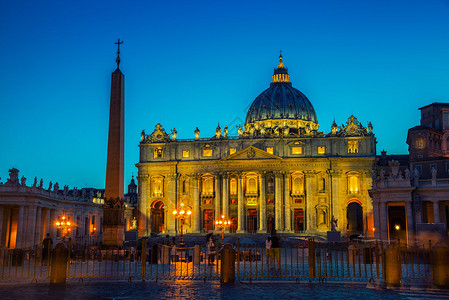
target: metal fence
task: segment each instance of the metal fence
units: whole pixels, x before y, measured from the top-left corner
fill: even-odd
[[[366,243],[322,243],[311,240],[307,242],[298,242],[292,245],[275,250],[266,251],[265,247],[255,244],[241,244],[239,239],[233,247],[236,252],[235,271],[236,280],[245,281],[276,280],[299,281],[357,280],[364,281],[379,280],[385,277],[384,255],[387,244],[377,241]],[[89,278],[124,278],[131,281],[135,278],[154,279],[220,280],[221,270],[221,259],[219,251],[206,249],[204,245],[184,247],[164,245],[143,240],[142,247],[117,250],[104,250],[94,247],[86,247],[68,245],[67,270],[67,277],[82,280]],[[41,247],[23,249],[4,249],[0,251],[1,280],[10,279],[30,279],[49,278],[51,271],[50,259],[46,259],[50,254],[43,255]],[[431,245],[417,245],[413,246],[398,244],[400,251],[400,259],[402,266],[402,280],[423,281],[432,279],[431,256]],[[279,256],[274,256],[274,251],[279,251]]]

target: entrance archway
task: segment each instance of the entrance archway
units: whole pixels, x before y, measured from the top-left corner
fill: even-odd
[[[304,231],[304,216],[303,209],[294,209],[294,230],[295,232],[299,232]]]
[[[232,217],[231,220],[231,225],[230,229],[231,233],[235,233],[237,230],[238,222],[236,217]]]
[[[204,222],[204,226],[205,232],[209,232],[209,231],[214,229],[214,214],[213,210],[204,210],[204,219],[203,217]]]
[[[248,232],[251,233],[255,233],[257,229],[257,210],[255,209],[249,209],[248,212]]]
[[[151,217],[152,215],[151,222],[151,232],[156,234],[160,233],[164,231],[164,203],[161,201],[154,201],[151,207]]]
[[[362,208],[359,202],[360,201],[353,201],[348,204],[347,209],[347,231],[350,233],[363,233],[363,215]]]

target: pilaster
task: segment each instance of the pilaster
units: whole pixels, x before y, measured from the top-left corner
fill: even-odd
[[[194,180],[193,193],[193,213],[192,228],[192,232],[195,233],[200,233],[201,220],[200,215],[201,211],[200,210],[200,201],[199,188],[199,184],[200,174],[195,172],[192,176]]]
[[[315,192],[313,188],[316,175],[316,172],[312,170],[306,170],[305,172],[304,170],[306,182],[306,204],[307,226],[307,231],[310,233],[315,232],[316,228],[315,217],[316,214],[314,206],[316,205],[315,201]]]
[[[265,233],[267,232],[266,223],[267,225],[266,214],[266,173],[264,170],[260,175],[260,190],[259,211],[259,216],[260,214],[259,222],[260,220],[259,227],[259,232],[261,233]]]
[[[283,230],[282,221],[282,181],[281,183],[283,175],[281,171],[276,171],[275,174],[275,227],[276,231],[280,231]]]
[[[284,232],[289,233],[293,232],[292,231],[291,224],[291,209],[290,202],[291,204],[290,195],[290,175],[287,171],[284,175],[284,204],[285,210],[284,214],[285,222]]]
[[[243,230],[243,207],[244,209],[243,202],[243,174],[240,173],[238,177],[238,216],[237,233],[242,233],[246,232]]]
[[[148,186],[149,174],[142,173],[137,176],[138,181],[139,189],[138,207],[138,213],[137,211],[138,219],[138,237],[145,237],[149,235],[148,228],[148,217],[147,212],[148,190]],[[83,221],[84,223],[84,218]]]

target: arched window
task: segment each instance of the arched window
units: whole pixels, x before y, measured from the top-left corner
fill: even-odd
[[[267,190],[269,193],[273,193],[274,191],[274,180],[271,176],[269,179],[268,177],[267,184]]]
[[[203,187],[203,192],[206,193],[213,193],[213,179],[211,178],[206,178],[205,180],[204,178]]]
[[[325,190],[325,178],[323,177],[322,176],[319,180],[319,190],[320,192],[324,192]]]
[[[303,188],[303,178],[301,177],[295,177],[293,180],[293,192],[297,194],[302,194],[304,189]]]
[[[256,179],[257,178],[249,178],[248,183],[248,187],[247,192],[257,192]]]
[[[348,178],[348,189],[350,194],[355,194],[359,192],[359,179],[357,175],[351,174]]]
[[[235,179],[231,179],[230,184],[230,194],[232,195],[236,195],[237,193],[237,180]]]
[[[161,177],[157,177],[153,178],[153,192],[154,196],[162,196],[163,194],[163,178]]]

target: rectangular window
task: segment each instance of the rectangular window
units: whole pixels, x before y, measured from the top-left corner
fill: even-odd
[[[190,151],[188,150],[183,150],[182,157],[184,158],[188,158],[190,155]]]
[[[267,201],[267,203],[272,204],[274,204],[274,199],[270,198],[268,198]]]
[[[300,198],[295,198],[295,203],[302,203],[302,199]]]
[[[294,146],[296,147],[292,147],[292,154],[297,155],[302,154],[302,147],[298,146]]]
[[[272,147],[268,147],[266,148],[266,152],[267,152],[271,154],[275,153],[274,152],[274,148]]]
[[[211,157],[212,155],[212,149],[204,149],[203,152],[203,156],[206,157]]]
[[[231,204],[237,204],[237,199],[231,199]]]
[[[236,154],[236,148],[230,148],[230,155],[234,154],[235,152]]]
[[[325,147],[323,146],[319,146],[318,149],[318,154],[325,154]]]

